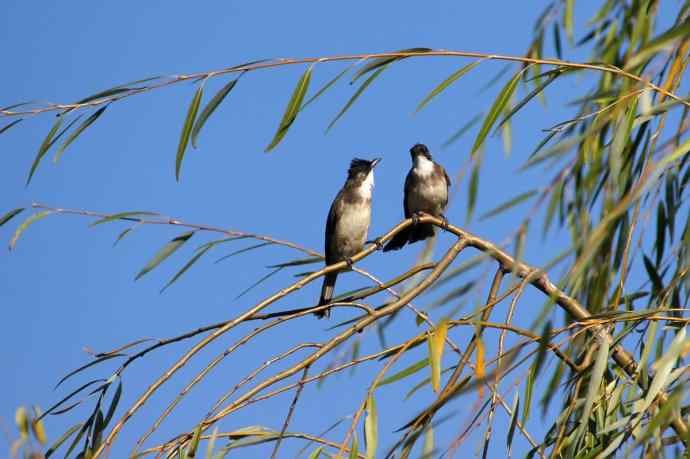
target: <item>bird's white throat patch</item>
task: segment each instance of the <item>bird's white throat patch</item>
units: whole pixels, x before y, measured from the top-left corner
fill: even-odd
[[[365,180],[361,184],[359,192],[363,197],[367,198],[371,197],[374,186],[374,173],[372,169],[369,173]]]
[[[418,176],[423,177],[431,175],[434,171],[434,162],[423,156],[419,155],[415,157],[414,168],[415,172]]]

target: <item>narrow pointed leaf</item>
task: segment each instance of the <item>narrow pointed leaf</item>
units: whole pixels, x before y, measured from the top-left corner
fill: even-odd
[[[109,359],[117,357],[124,357],[126,354],[116,353],[114,354],[109,354],[96,359],[86,364],[81,366],[74,370],[70,372],[59,380],[54,389],[57,389],[60,385],[71,377],[81,372],[82,371]]]
[[[551,74],[547,79],[542,82],[518,103],[508,111],[508,112],[498,124],[494,132],[498,130],[502,126],[516,113],[528,103],[532,99],[539,94],[558,77],[562,74],[560,72],[556,72]]]
[[[671,28],[649,42],[643,47],[626,62],[625,69],[627,70],[631,69],[644,62],[662,49],[667,49],[672,47],[675,41],[688,36],[690,33],[690,20],[686,19],[682,24]]]
[[[358,88],[353,95],[332,121],[331,121],[326,130],[327,133],[335,124],[361,95],[368,86],[387,68],[389,64],[388,64],[381,67],[369,76]]]
[[[485,350],[482,338],[476,333],[477,338],[475,342],[476,342],[476,363],[475,372],[477,380],[482,381],[485,377],[486,373]],[[478,393],[480,400],[483,396],[483,385],[478,385]]]
[[[133,227],[132,227],[124,229],[122,232],[121,231],[118,235],[116,239],[113,244],[113,248],[114,247],[126,236],[133,230]]]
[[[445,340],[447,335],[448,325],[447,320],[442,320],[428,338],[429,350],[429,359],[431,367],[432,388],[434,392],[440,392],[441,370],[441,362],[443,353],[445,346]]]
[[[364,66],[356,73],[351,81],[353,83],[362,76],[368,73],[378,69],[384,66],[388,66],[394,62],[400,60],[405,59],[412,56],[390,56],[386,57],[376,58]],[[395,51],[398,53],[423,53],[433,51],[429,48],[411,48]]]
[[[2,134],[22,121],[24,120],[20,118],[9,123],[1,128],[0,129],[0,134]]]
[[[198,447],[201,436],[202,426],[200,423],[195,430],[192,438],[188,447],[186,454],[186,458],[195,458],[197,449]]]
[[[171,285],[181,277],[193,264],[197,262],[199,258],[205,254],[208,250],[213,247],[209,245],[204,248],[198,252],[166,283],[166,285],[161,289],[160,294],[164,291]]]
[[[56,440],[48,449],[45,454],[45,458],[48,459],[68,438],[83,426],[83,424],[79,423],[71,427]]]
[[[523,72],[519,71],[511,78],[498,95],[484,121],[471,150],[472,154],[476,153],[484,141],[499,115],[507,104],[515,89]]]
[[[462,67],[453,73],[447,78],[436,86],[418,105],[415,112],[419,112],[423,108],[435,97],[442,92],[448,87],[473,69],[483,61],[483,59],[481,59],[470,63]]]
[[[462,126],[450,137],[442,144],[441,148],[444,149],[454,143],[466,133],[475,125],[480,121],[483,116],[483,113],[478,113],[469,121]]]
[[[84,104],[91,101],[116,95],[131,91],[135,88],[132,88],[119,86],[117,87],[102,91],[82,99],[76,102],[76,104]]]
[[[106,427],[112,419],[116,410],[122,394],[122,381],[120,380],[117,387],[115,394],[114,394],[107,412],[103,422],[103,426]]]
[[[304,109],[313,102],[332,86],[353,67],[357,64],[355,62],[344,69],[328,82],[325,84],[310,97],[307,101],[303,103],[299,110],[303,110]]]
[[[474,213],[476,203],[479,180],[479,173],[480,165],[478,161],[473,168],[470,178],[469,184],[468,201],[466,216],[466,223],[469,223]]]
[[[489,218],[497,215],[517,205],[533,196],[537,194],[537,190],[530,190],[519,195],[513,198],[506,202],[501,204],[495,208],[487,212],[480,217],[480,221],[485,220]]]
[[[203,94],[203,83],[198,88],[189,106],[180,136],[176,157],[175,166],[175,172],[176,180],[179,181],[181,165],[188,145],[190,136]]]
[[[397,373],[386,378],[380,381],[377,387],[380,387],[397,381],[403,379],[416,373],[428,366],[430,362],[428,358],[425,358],[406,368]]]
[[[512,445],[515,429],[516,428],[519,409],[519,394],[516,390],[514,397],[513,403],[511,408],[512,414],[509,425],[509,429],[506,442],[508,453],[508,457],[512,456],[511,455],[512,449]]]
[[[317,448],[310,454],[308,459],[319,459],[324,449],[324,446],[320,446]]]
[[[200,132],[208,119],[214,112],[234,87],[239,79],[239,77],[229,82],[219,90],[203,109],[194,124],[191,135],[191,140],[193,148],[197,148],[197,139]]]
[[[18,240],[21,235],[30,225],[39,220],[53,213],[53,211],[47,210],[36,213],[24,221],[16,230],[9,244],[9,249],[12,250],[14,249]]]
[[[174,238],[157,253],[152,260],[148,262],[136,276],[134,280],[137,280],[152,270],[156,267],[184,244],[188,239],[192,237],[195,231],[189,231],[191,232],[186,232]]]
[[[282,268],[287,267],[304,265],[318,263],[323,261],[323,257],[319,257],[313,256],[315,257],[310,257],[306,258],[298,259],[273,265],[268,265],[267,268]]]
[[[234,298],[236,300],[240,298],[253,289],[279,272],[280,272],[282,268],[276,268],[264,276],[244,290]]]
[[[376,408],[376,404],[372,393],[368,397],[366,406],[367,414],[365,420],[365,430],[366,452],[366,459],[375,459],[378,442],[378,416]]]
[[[260,248],[275,244],[272,242],[263,242],[258,244],[257,244],[237,250],[218,259],[214,263],[218,263],[234,256],[254,250]]]
[[[295,120],[303,101],[309,86],[313,68],[313,63],[305,71],[298,81],[298,82],[294,89],[278,128],[270,144],[266,147],[265,152],[269,152],[282,141],[283,138]]]
[[[53,162],[57,162],[68,146],[85,130],[99,118],[108,107],[107,105],[102,107],[95,112],[90,116],[71,133],[64,142],[59,148],[53,158]]]
[[[8,222],[13,218],[24,210],[24,208],[17,208],[8,212],[1,217],[0,218],[0,226],[1,226]]]
[[[349,459],[357,459],[358,457],[358,444],[357,435],[355,434],[352,441],[349,457]]]
[[[595,399],[599,393],[600,389],[607,366],[610,344],[607,336],[602,336],[598,339],[599,345],[599,349],[594,364],[592,368],[584,405],[580,419],[579,430],[577,437],[581,438],[586,429]]]
[[[161,215],[155,212],[141,211],[127,211],[106,216],[90,224],[89,226],[92,227],[105,223],[121,219],[126,220],[138,220],[132,217],[147,216],[156,216]]]
[[[41,160],[45,155],[52,144],[53,140],[61,126],[64,120],[64,116],[58,116],[50,130],[47,135],[44,139],[32,164],[27,178],[26,184],[29,184],[33,175]]]

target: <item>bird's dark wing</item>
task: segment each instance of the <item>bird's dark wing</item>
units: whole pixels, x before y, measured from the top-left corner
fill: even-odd
[[[447,185],[448,189],[449,188],[453,185],[452,184],[451,180],[444,167],[440,165],[439,166],[443,172]]]
[[[336,197],[331,205],[327,219],[325,233],[325,260],[327,265],[338,262],[335,247],[334,248],[335,243],[334,238],[338,215],[339,215],[338,209],[341,204],[343,191],[341,190]]]
[[[409,208],[408,200],[408,196],[411,190],[415,187],[416,183],[415,175],[412,172],[411,168],[406,177],[404,188],[404,214],[406,219],[412,217],[413,212]]]

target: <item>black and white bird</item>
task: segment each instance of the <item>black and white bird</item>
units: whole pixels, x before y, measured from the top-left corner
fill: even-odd
[[[404,188],[404,213],[406,218],[412,218],[422,212],[441,218],[445,220],[444,212],[448,202],[448,191],[451,184],[451,180],[443,167],[434,161],[427,147],[422,144],[416,144],[410,150],[412,161],[412,167],[407,175]],[[418,223],[407,228],[394,236],[384,248],[384,252],[401,248],[407,243],[412,243],[432,237],[435,233],[434,225],[427,223]]]
[[[326,224],[325,237],[325,261],[327,266],[346,260],[351,266],[351,257],[362,250],[366,241],[371,218],[371,201],[374,184],[374,168],[380,162],[379,158],[368,160],[355,158],[351,161],[346,182],[331,205]],[[338,272],[332,272],[325,276],[318,306],[327,305],[332,299]],[[315,313],[320,318],[329,315],[329,308]]]

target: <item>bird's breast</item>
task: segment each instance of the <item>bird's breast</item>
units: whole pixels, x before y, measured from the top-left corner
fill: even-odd
[[[424,176],[417,176],[411,183],[410,189],[406,190],[407,194],[408,209],[411,213],[420,211],[438,215],[443,212],[448,200],[448,189],[444,178],[440,177],[436,174],[432,174]]]

